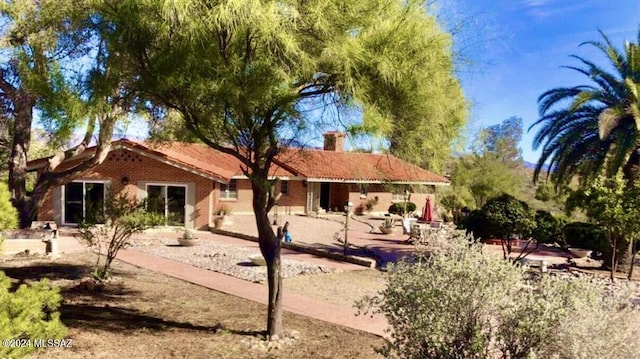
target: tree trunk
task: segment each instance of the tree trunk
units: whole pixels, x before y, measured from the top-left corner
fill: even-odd
[[[35,102],[26,94],[23,91],[17,90],[19,99],[14,99],[15,113],[13,138],[9,163],[9,187],[11,192],[14,205],[18,211],[19,217],[20,228],[25,228],[29,227],[33,219],[31,216],[31,211],[26,189],[28,151],[30,147],[32,118]]]
[[[630,280],[631,281],[633,277],[633,272],[636,258],[637,252],[635,249],[631,257],[631,261],[627,275],[628,280]]]
[[[265,175],[264,183],[254,183],[260,180],[252,177],[253,206],[259,237],[259,246],[267,266],[267,275],[269,291],[268,302],[267,329],[266,335],[270,338],[275,335],[279,335],[282,328],[282,286],[280,248],[280,241],[273,231],[268,217],[267,206],[268,187],[264,185],[268,182]]]
[[[618,246],[617,247],[618,241],[618,237],[617,235],[613,235],[613,237],[610,233],[609,238],[609,240],[612,244],[611,259],[611,265],[610,280],[613,282],[615,279],[615,273],[617,269],[617,260],[618,260],[616,255]]]
[[[633,260],[633,243],[625,239],[621,241],[618,247],[619,249],[617,254],[618,256],[617,271],[622,272],[628,273],[631,268],[631,264]]]
[[[640,178],[640,145],[632,151],[628,160],[623,169],[624,178],[627,179],[627,186],[633,186]],[[618,253],[619,258],[617,267],[619,271],[623,271],[627,273],[631,276],[632,268],[632,263],[634,259],[634,242],[626,239],[620,244],[624,246],[624,251]]]

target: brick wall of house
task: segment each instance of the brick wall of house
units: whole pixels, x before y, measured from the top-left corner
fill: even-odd
[[[214,198],[219,201],[213,201],[218,204],[214,205],[214,212],[217,207],[224,205],[231,208],[233,214],[248,214],[253,213],[252,206],[252,200],[253,196],[249,179],[237,179],[237,199],[232,199],[220,198],[220,184],[216,185]]]
[[[302,180],[290,180],[289,183],[289,194],[282,196],[279,201],[279,209],[280,213],[287,214],[298,214],[305,213],[306,209],[307,188]]]
[[[209,225],[210,203],[209,197],[213,190],[214,181],[198,175],[161,162],[134,152],[125,150],[117,150],[110,153],[105,162],[77,180],[111,180],[111,190],[117,192],[126,190],[132,197],[136,197],[138,181],[165,183],[195,183],[195,227],[199,229],[208,229]],[[52,194],[50,190],[38,216],[38,220],[53,220],[54,216]],[[129,182],[128,186],[123,186],[122,177],[127,177]],[[67,168],[74,163],[70,163],[62,168]]]
[[[307,188],[303,185],[303,181],[298,180],[289,181],[289,194],[280,196],[279,205],[279,213],[286,214],[305,213]],[[223,204],[231,208],[233,214],[245,215],[254,213],[252,205],[252,201],[253,195],[249,179],[237,179],[237,190],[238,192],[237,199],[220,199],[220,205]],[[220,186],[218,185],[215,190],[215,199],[220,198]],[[280,186],[276,190],[280,192]]]

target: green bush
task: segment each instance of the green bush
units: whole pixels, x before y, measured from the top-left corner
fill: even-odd
[[[589,249],[600,253],[610,252],[610,246],[603,230],[598,225],[580,222],[567,223],[563,228],[563,235],[566,246],[571,247],[575,247]]]
[[[0,271],[0,339],[62,339],[68,332],[61,322],[57,310],[60,304],[61,298],[58,288],[50,288],[45,279],[31,286],[21,285],[15,292],[11,292],[11,281],[4,273]],[[30,347],[25,346],[21,347],[4,345],[0,347],[0,357],[22,357],[35,350],[33,340]]]
[[[384,314],[392,328],[392,335],[378,351],[387,357],[402,358],[620,358],[636,357],[640,349],[638,318],[639,313],[624,299],[604,295],[605,286],[585,280],[545,276],[532,280],[521,267],[514,266],[494,255],[483,252],[481,244],[469,242],[469,238],[458,232],[450,241],[434,246],[430,255],[420,254],[411,261],[402,261],[390,267],[386,275],[386,288],[376,296],[366,297],[357,303],[359,310]]]
[[[399,202],[393,204],[389,207],[388,212],[392,214],[396,214],[401,215],[413,213],[416,209],[417,208],[415,203],[411,202]]]
[[[536,226],[533,231],[532,236],[539,243],[563,243],[563,220],[557,218],[547,211],[539,210],[535,214],[535,218]]]
[[[507,194],[504,194],[488,200],[486,204],[481,208],[487,218],[486,229],[489,235],[495,238],[504,239],[510,239],[516,237],[525,239],[531,235],[536,225],[533,214],[528,205],[512,196]]]
[[[479,210],[472,210],[463,222],[462,227],[475,238],[482,240],[490,239],[489,234],[487,230],[487,220],[486,216],[483,211]]]
[[[114,194],[110,193],[105,201],[104,210],[99,216],[89,217],[78,225],[78,237],[81,242],[95,250],[98,254],[93,277],[100,280],[105,279],[109,276],[110,266],[120,250],[130,245],[130,239],[134,235],[142,232],[146,229],[164,223],[164,217],[156,213],[145,211],[145,203],[140,203],[123,193]],[[105,256],[105,262],[101,264],[101,255]]]

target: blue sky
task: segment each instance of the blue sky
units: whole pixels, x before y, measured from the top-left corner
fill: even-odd
[[[536,129],[526,132],[529,127],[537,118],[537,96],[550,89],[561,86],[571,86],[586,83],[587,78],[574,71],[560,68],[564,65],[579,65],[568,55],[575,54],[604,64],[604,57],[585,46],[579,47],[581,42],[600,39],[597,29],[603,30],[616,46],[622,47],[625,39],[636,42],[638,29],[640,25],[640,0],[458,0],[458,11],[467,26],[459,41],[464,44],[476,44],[466,53],[475,63],[469,67],[461,66],[459,73],[465,93],[472,105],[468,131],[471,135],[481,128],[498,123],[512,116],[522,117],[525,129],[521,146],[525,160],[536,163],[540,152],[534,152],[531,145]]]

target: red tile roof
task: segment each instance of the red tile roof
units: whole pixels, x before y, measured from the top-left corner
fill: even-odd
[[[195,168],[224,178],[227,180],[234,176],[239,176],[244,175],[242,169],[244,166],[240,160],[232,155],[215,150],[208,146],[200,144],[177,142],[158,143],[142,142],[135,142],[128,140],[121,140],[139,147],[154,151],[172,161],[191,166]],[[292,172],[281,167],[276,164],[270,168],[270,175],[280,177],[291,177],[296,175]]]
[[[436,184],[449,184],[448,179],[401,160],[391,155],[366,153],[328,151],[308,149],[287,149],[278,155],[270,172],[271,176],[284,177],[304,177],[310,180],[381,182],[402,182]],[[122,148],[145,152],[175,165],[186,166],[194,170],[215,178],[227,181],[235,176],[242,176],[243,163],[234,156],[213,149],[205,145],[179,142],[163,143],[140,142],[124,139],[113,141],[113,149]],[[40,159],[29,162],[29,168],[35,168],[40,167],[46,163],[46,159]],[[90,148],[85,152],[90,153],[95,149]]]
[[[402,160],[392,155],[354,152],[340,152],[304,149],[289,149],[277,157],[280,162],[300,173],[300,175],[309,179],[319,179],[345,181],[396,182],[417,182],[433,184],[449,184],[450,182],[447,178],[438,175]]]

